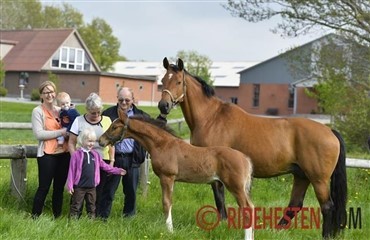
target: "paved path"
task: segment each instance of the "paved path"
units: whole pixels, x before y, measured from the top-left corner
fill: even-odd
[[[41,102],[39,101],[32,101],[28,98],[22,98],[24,99],[17,98],[13,97],[15,98],[9,97],[0,97],[0,101],[3,102],[16,102],[29,103],[36,104]]]

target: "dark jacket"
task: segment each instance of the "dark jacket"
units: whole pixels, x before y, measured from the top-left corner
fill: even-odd
[[[62,110],[60,111],[60,115],[61,123],[62,127],[67,128],[67,131],[69,131],[72,125],[72,124],[76,117],[80,115],[78,111],[76,109],[72,108],[68,110]]]

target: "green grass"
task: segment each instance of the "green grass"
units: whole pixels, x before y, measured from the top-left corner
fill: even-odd
[[[77,221],[70,221],[67,217],[69,206],[69,194],[65,192],[63,215],[60,219],[53,220],[51,210],[51,190],[47,198],[43,215],[38,220],[32,220],[30,216],[34,194],[38,185],[36,159],[28,159],[27,178],[27,190],[23,199],[18,200],[10,194],[11,173],[9,160],[0,159],[0,239],[243,239],[243,234],[242,230],[230,229],[226,223],[222,223],[215,229],[211,231],[205,231],[197,226],[196,213],[202,207],[208,205],[215,206],[210,185],[200,185],[180,183],[176,183],[173,196],[173,207],[172,212],[174,227],[174,233],[169,233],[166,228],[162,211],[161,190],[158,178],[150,170],[148,192],[146,198],[140,189],[138,193],[138,212],[135,218],[124,220],[121,216],[123,197],[121,184],[117,191],[110,218],[106,224],[98,220],[92,221],[86,218],[84,213],[83,218]],[[361,208],[362,220],[362,229],[346,229],[343,235],[336,239],[367,239],[370,234],[370,201],[369,186],[370,170],[348,168],[348,208]],[[264,208],[285,207],[289,200],[293,177],[289,175],[266,179],[253,179],[251,196],[254,206]],[[300,239],[321,239],[321,226],[320,229],[311,229],[307,230],[291,228],[287,230],[264,229],[255,231],[255,239],[295,240]],[[5,120],[3,113],[7,116],[8,121],[15,121],[22,117],[21,122],[29,121],[33,106],[29,104],[22,104],[28,106],[19,106],[12,103],[5,107],[1,101],[0,122]],[[26,134],[25,130],[15,130],[9,135],[17,135],[11,141],[1,133],[0,144],[36,143],[31,134]],[[318,204],[311,186],[306,195],[304,206],[317,209]],[[227,192],[226,197],[227,207],[235,208],[237,206],[234,199]],[[154,116],[159,113],[154,109],[143,109],[148,112],[152,111],[151,115]],[[369,156],[365,153],[350,153],[357,156]],[[171,118],[181,118],[183,115],[179,115]]]

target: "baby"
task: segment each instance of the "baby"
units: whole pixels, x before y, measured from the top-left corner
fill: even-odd
[[[95,143],[97,139],[95,131],[90,127],[86,127],[78,136],[77,141],[79,146],[82,146],[72,154],[70,161],[67,183],[67,190],[72,196],[70,204],[70,217],[75,218],[79,218],[80,214],[80,209],[82,209],[83,202],[86,201],[86,208],[88,216],[93,219],[96,213],[96,187],[100,181],[100,169],[111,174],[120,175],[125,175],[126,173],[125,169],[110,166],[109,164],[105,163],[97,151],[93,149]]]
[[[62,128],[67,128],[67,131],[69,131],[72,124],[75,118],[80,115],[76,109],[75,109],[73,104],[71,103],[71,99],[68,93],[64,92],[59,92],[56,98],[57,104],[60,108],[61,108],[59,116],[61,123]],[[57,138],[58,142],[58,148],[63,148],[63,145],[65,140],[63,136]]]

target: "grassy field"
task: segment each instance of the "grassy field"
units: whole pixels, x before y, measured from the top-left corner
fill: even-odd
[[[37,187],[37,165],[35,159],[29,159],[27,173],[27,191],[23,199],[18,200],[11,196],[9,187],[11,180],[10,161],[0,159],[0,239],[243,239],[243,230],[231,228],[224,222],[211,231],[206,231],[197,226],[197,211],[208,205],[215,206],[210,185],[200,185],[177,183],[174,190],[172,215],[174,224],[174,233],[169,233],[166,229],[162,212],[161,197],[161,191],[158,178],[150,171],[148,190],[147,196],[143,196],[141,188],[138,193],[138,213],[133,219],[123,219],[121,216],[123,197],[121,186],[116,194],[111,216],[107,222],[89,220],[85,216],[77,221],[71,221],[67,218],[69,206],[69,195],[65,192],[63,215],[60,219],[53,220],[51,210],[51,199],[48,195],[44,213],[38,220],[31,220],[30,215],[34,193]],[[353,223],[345,229],[344,234],[336,239],[367,239],[370,234],[370,204],[369,183],[370,171],[362,169],[347,169],[349,193],[347,209],[361,210],[361,230],[358,222],[355,230]],[[292,180],[290,175],[266,179],[254,179],[251,194],[252,201],[256,207],[267,209],[271,208],[286,207],[290,195]],[[319,228],[314,226],[304,230],[300,224],[287,230],[277,230],[268,226],[255,231],[255,239],[279,239],[277,240],[317,239],[321,239],[321,223]],[[0,121],[25,122],[30,121],[32,109],[36,104],[20,104],[0,102]],[[5,144],[36,143],[31,131],[25,130],[1,130],[0,143]],[[319,208],[311,186],[306,195],[304,206],[314,210]],[[227,192],[226,197],[227,207],[236,208],[235,200]],[[182,118],[182,112],[178,109],[171,113],[170,118]],[[155,108],[143,108],[154,117],[159,111]],[[364,153],[348,153],[353,157],[370,157]],[[78,106],[78,110],[82,113],[84,112],[83,106]],[[309,217],[304,223],[308,224],[313,218]],[[298,220],[304,219],[299,215]],[[260,227],[264,222],[259,222]],[[212,218],[208,221],[216,220]]]

